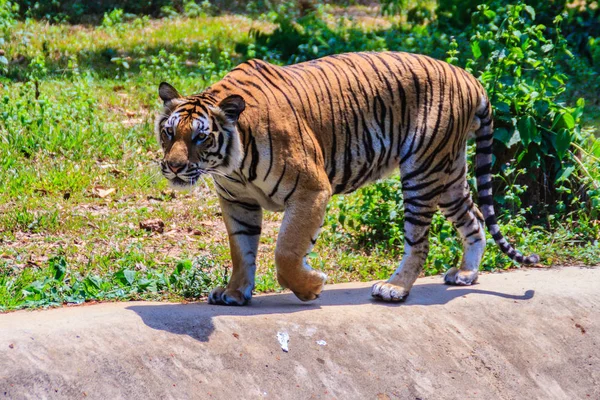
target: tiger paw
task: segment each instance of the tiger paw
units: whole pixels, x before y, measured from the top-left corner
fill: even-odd
[[[317,299],[322,291],[326,281],[327,277],[323,272],[310,269],[308,273],[294,279],[286,279],[278,272],[278,280],[282,287],[288,288],[302,301],[309,301]]]
[[[409,294],[409,291],[400,286],[387,282],[379,282],[373,285],[371,295],[376,299],[388,302],[401,302],[405,301]]]
[[[463,270],[453,267],[448,270],[444,276],[444,282],[450,285],[467,286],[476,283],[478,276],[478,271],[468,270]]]
[[[218,287],[212,290],[208,298],[209,304],[227,305],[236,306],[241,306],[246,305],[250,302],[252,295],[251,289],[242,291],[237,289]]]

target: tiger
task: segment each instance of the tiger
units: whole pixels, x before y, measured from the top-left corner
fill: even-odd
[[[245,305],[252,299],[263,210],[284,212],[274,254],[277,279],[281,287],[290,289],[302,302],[318,299],[326,281],[326,275],[310,266],[307,259],[323,226],[327,205],[333,195],[351,193],[362,186],[385,177],[399,169],[404,212],[404,254],[398,267],[388,280],[373,284],[370,294],[376,299],[388,302],[404,302],[424,266],[429,250],[429,231],[433,215],[438,209],[455,227],[462,241],[463,253],[460,266],[450,268],[443,277],[445,284],[468,285],[475,283],[486,244],[484,224],[498,246],[508,257],[522,264],[539,263],[538,255],[523,256],[502,236],[494,210],[492,191],[492,173],[493,117],[490,102],[483,87],[475,77],[459,67],[422,55],[400,52],[359,52],[333,55],[288,66],[279,66],[257,59],[244,62],[199,94],[184,97],[170,84],[161,82],[157,91],[165,107],[156,119],[155,132],[165,155],[160,162],[162,174],[175,187],[192,187],[205,174],[212,176],[228,235],[233,268],[227,285],[214,288],[207,297],[210,304]],[[479,207],[473,202],[467,179],[467,141],[470,137],[476,141],[475,168]]]

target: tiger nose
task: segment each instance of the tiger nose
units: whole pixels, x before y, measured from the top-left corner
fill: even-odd
[[[184,168],[185,164],[185,163],[172,162],[167,161],[167,165],[172,172],[175,173],[179,172],[180,171]]]

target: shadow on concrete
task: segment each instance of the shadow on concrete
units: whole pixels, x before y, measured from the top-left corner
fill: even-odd
[[[321,297],[314,302],[304,303],[300,301],[291,293],[281,293],[255,297],[250,305],[246,307],[233,307],[210,305],[206,303],[174,304],[155,305],[151,304],[126,307],[140,316],[145,324],[151,328],[181,335],[187,335],[202,342],[207,342],[214,330],[213,317],[220,316],[255,316],[271,314],[285,314],[319,309],[323,307],[372,304],[377,307],[400,307],[444,305],[459,297],[478,295],[493,296],[514,300],[531,300],[536,292],[528,289],[523,295],[516,295],[486,290],[480,290],[473,286],[467,287],[458,287],[435,283],[435,284],[418,284],[414,286],[408,299],[403,303],[386,303],[373,300],[370,295],[371,287],[358,288],[352,287],[345,288],[325,289]]]

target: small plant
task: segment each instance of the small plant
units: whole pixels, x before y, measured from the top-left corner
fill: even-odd
[[[401,13],[406,10],[408,4],[407,0],[381,0],[381,11],[382,15],[397,15]]]
[[[330,235],[330,239],[346,241],[347,238],[358,247],[372,248],[381,244],[386,248],[401,248],[404,240],[403,231],[403,203],[399,175],[393,178],[384,182],[378,182],[362,189],[355,195],[338,196],[333,199],[329,207],[330,211],[335,210],[335,212],[328,212],[326,222],[331,230],[323,235]]]
[[[216,10],[210,1],[206,0],[202,1],[198,4],[195,0],[185,0],[183,4],[183,12],[185,16],[192,18],[204,16],[204,17],[215,14]]]
[[[164,77],[171,77],[183,75],[183,62],[178,54],[169,53],[162,48],[157,55],[150,56],[148,59],[144,58],[140,60],[140,71],[145,74],[153,78]]]
[[[125,20],[124,16],[125,16],[124,10],[118,8],[111,11],[112,12],[105,13],[102,22],[102,27],[107,28],[114,28],[120,25],[122,25]]]
[[[170,276],[168,282],[171,291],[180,295],[185,298],[198,298],[202,296],[206,296],[213,287],[226,285],[223,275],[217,275],[219,268],[214,262],[205,258],[198,258],[192,261],[187,260],[179,262]]]
[[[177,11],[173,6],[169,5],[165,5],[160,8],[160,15],[164,18],[168,18],[170,19],[178,17],[179,13]]]
[[[447,56],[448,56],[445,60],[447,63],[452,64],[456,64],[459,60],[457,56],[458,56],[459,52],[458,48],[458,44],[455,38],[453,37],[450,42],[449,49],[447,52]]]

